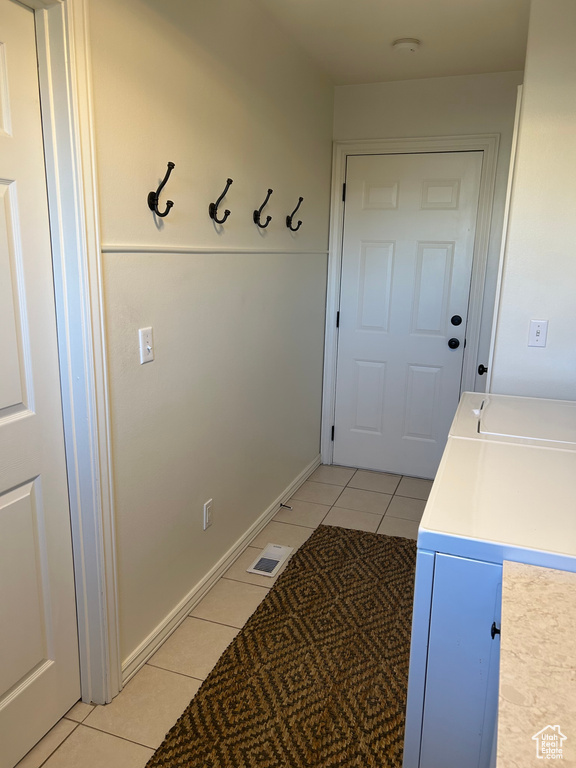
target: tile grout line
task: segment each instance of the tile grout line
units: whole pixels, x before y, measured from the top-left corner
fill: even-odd
[[[46,759],[39,764],[37,768],[42,768],[46,763],[70,737],[76,730],[81,723],[76,723],[76,727],[72,729],[72,730],[58,745],[46,758]],[[42,739],[27,753],[20,759],[24,760],[27,755],[41,743]],[[68,721],[70,722],[74,722],[76,721]],[[65,719],[64,717],[60,719]]]
[[[78,725],[82,724],[87,717],[92,713],[90,712],[89,712],[82,721],[75,720],[71,718],[66,714],[60,719],[65,719]],[[92,704],[88,706],[90,706],[93,708],[92,711],[99,705],[92,705]]]
[[[189,613],[186,618],[191,619],[198,619],[198,621],[204,621],[208,624],[216,624],[220,627],[227,627],[230,629],[235,629],[239,632],[246,623],[247,619],[241,627],[236,627],[231,624],[224,624],[220,621],[214,621],[214,619],[206,619],[202,616],[193,616]],[[258,586],[256,583],[252,586]],[[265,586],[264,589],[268,589]],[[250,614],[249,618],[253,614]],[[219,578],[223,578],[222,576]]]
[[[85,723],[80,724],[94,731],[108,735],[138,746],[141,746],[147,749],[152,750],[153,754],[159,747],[152,747],[146,744],[129,739],[125,737],[96,727]]]
[[[188,674],[164,667],[157,664],[153,664],[149,661],[143,666],[148,666],[182,676],[188,679],[191,679],[196,681],[202,683],[204,682],[205,678],[199,678],[192,675],[188,675]]]
[[[232,625],[224,624],[223,623],[197,616],[193,616],[189,613],[186,618],[190,618],[207,623],[217,624],[219,626],[224,626],[228,627],[232,629],[239,630],[239,628]]]
[[[225,626],[233,629],[240,630],[244,627],[245,621],[241,628],[233,625],[226,624],[212,620],[196,616],[189,615],[190,618],[196,618],[205,621],[209,623],[217,624],[220,626]],[[257,585],[250,585],[253,586],[259,586]],[[244,583],[243,581],[238,583]],[[265,589],[270,590],[267,588],[263,588]]]
[[[335,505],[337,508],[351,512],[356,512],[364,514],[370,514],[376,516],[385,516],[386,512],[371,512],[367,510],[361,510],[344,507]]]
[[[254,586],[261,586],[269,591],[276,582],[274,581],[270,582],[270,587],[266,587],[263,585],[250,581],[243,581],[242,579],[238,578],[226,577],[227,580],[236,582],[237,583],[248,584]],[[279,577],[283,571],[279,573],[273,578]],[[253,575],[258,576],[258,573]]]
[[[219,580],[223,579],[231,581],[238,581],[226,575],[226,571],[220,578]],[[256,586],[266,590],[269,591],[270,587],[267,587],[263,585],[257,584],[252,584],[252,586]]]

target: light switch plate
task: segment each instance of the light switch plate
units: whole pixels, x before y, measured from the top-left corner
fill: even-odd
[[[545,347],[547,338],[548,322],[547,320],[531,320],[530,323],[529,337],[528,346],[537,347]]]
[[[213,521],[213,499],[210,499],[204,503],[203,508],[203,526],[204,530],[211,526]]]
[[[152,327],[148,327],[139,329],[140,364],[142,364],[153,361],[154,357],[153,334]]]

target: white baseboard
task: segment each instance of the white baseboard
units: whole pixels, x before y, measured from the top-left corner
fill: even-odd
[[[174,632],[227,569],[244,551],[258,534],[278,511],[280,504],[287,501],[321,463],[321,458],[319,454],[262,514],[213,567],[157,626],[149,635],[122,663],[122,680],[124,685],[140,669],[172,632]]]

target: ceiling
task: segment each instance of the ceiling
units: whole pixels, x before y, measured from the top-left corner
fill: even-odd
[[[530,0],[258,0],[280,23],[294,40],[316,60],[335,84],[340,85],[518,70],[523,70],[525,54]],[[390,44],[397,38],[417,38],[423,43],[418,53],[393,51]]]

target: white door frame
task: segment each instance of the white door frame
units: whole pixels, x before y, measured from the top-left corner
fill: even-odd
[[[91,77],[86,0],[19,0],[35,11],[38,59],[51,233],[64,428],[75,576],[82,699],[87,702],[108,703],[121,689],[121,669],[118,632],[117,591],[109,417],[101,272],[101,260],[91,102]]]
[[[480,335],[484,290],[500,134],[479,134],[454,136],[347,141],[334,142],[333,164],[326,317],[321,440],[322,463],[331,464],[333,460],[332,429],[335,413],[338,334],[336,325],[340,296],[344,210],[342,190],[346,175],[347,158],[352,155],[393,154],[469,151],[483,151],[483,157],[473,262],[461,391],[474,390]]]

